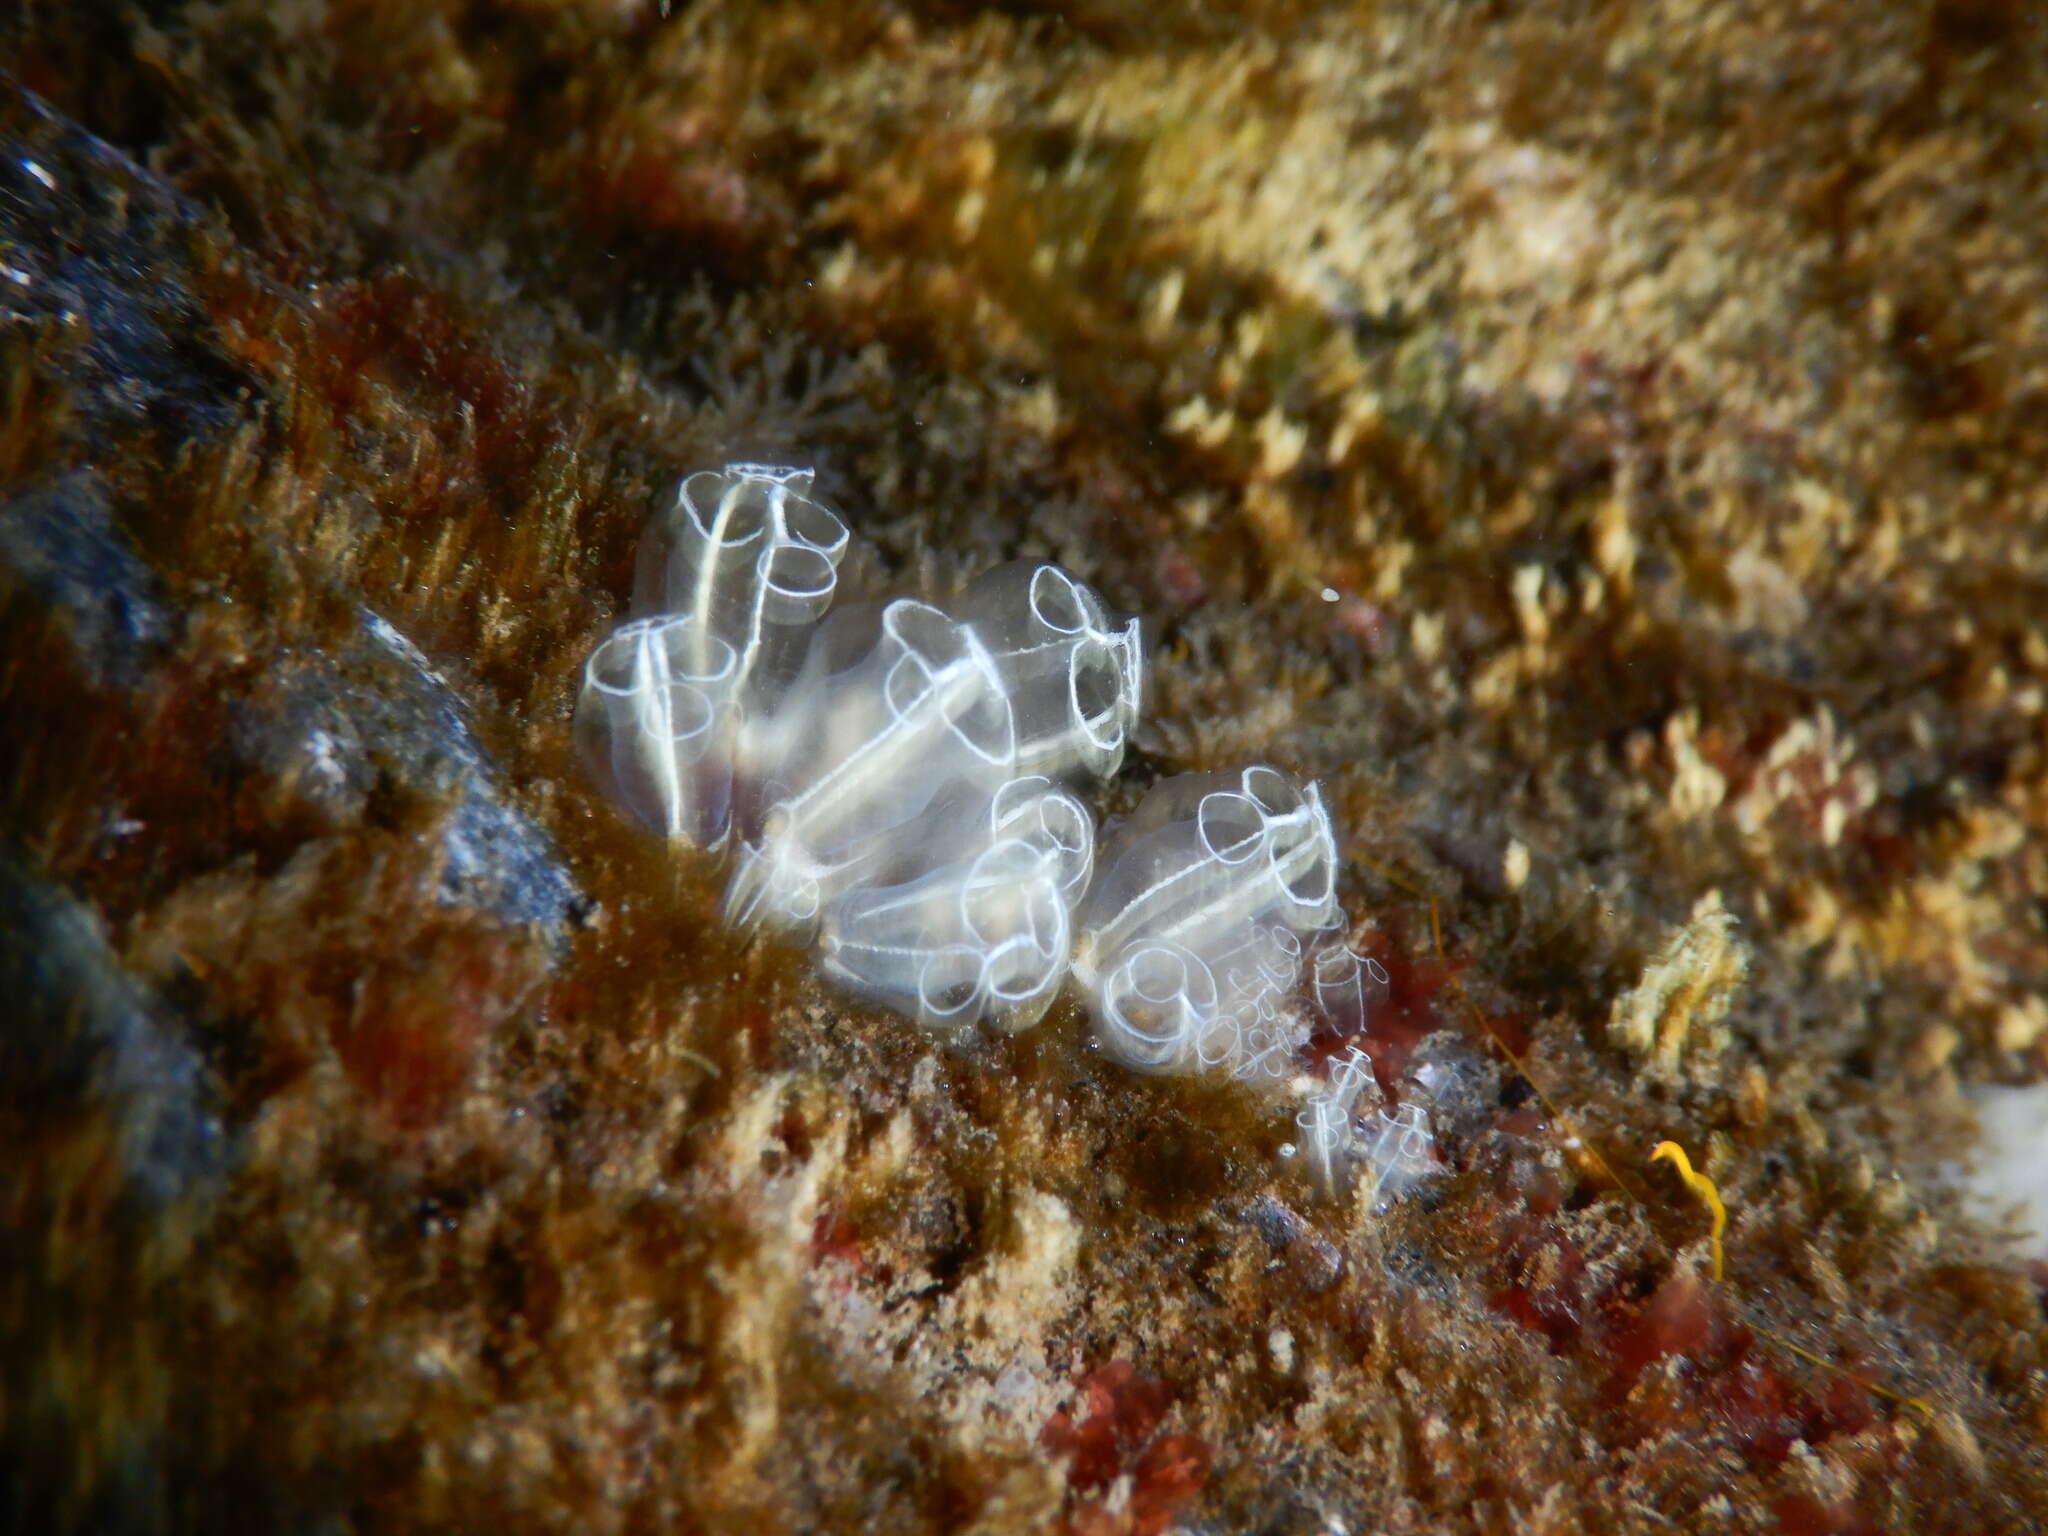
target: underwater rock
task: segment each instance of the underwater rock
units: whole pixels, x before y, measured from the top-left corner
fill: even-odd
[[[100,685],[132,690],[140,685],[148,669],[166,653],[176,634],[176,622],[160,583],[116,525],[106,484],[92,471],[78,471],[0,505],[0,582],[9,579],[64,619],[80,672]]]
[[[364,611],[359,632],[334,654],[287,652],[233,712],[232,742],[237,759],[301,806],[313,808],[318,826],[342,829],[363,820],[380,796],[451,807],[439,826],[440,888],[443,900],[474,907],[509,925],[537,925],[558,942],[589,906],[548,835],[504,795],[499,768],[479,743],[461,702],[426,658],[383,617]]]
[[[9,234],[1,282],[16,322],[35,326],[56,339],[48,355],[89,442],[104,447],[123,425],[144,424],[178,439],[219,431],[236,418],[250,383],[215,340],[213,322],[193,294],[186,276],[187,252],[204,215],[160,178],[10,82],[0,81],[0,216]]]
[[[1530,1529],[2005,1530],[2048,1508],[2039,1285],[1926,1171],[1969,1145],[1966,1086],[2048,1072],[2043,611],[2043,33],[2024,6],[1326,9],[1257,3],[1019,7],[159,3],[24,8],[0,21],[10,72],[54,106],[0,106],[0,287],[0,501],[96,475],[134,566],[46,527],[10,550],[0,812],[25,865],[101,916],[108,949],[200,1029],[241,1132],[191,1247],[124,1270],[101,1263],[99,1190],[127,1184],[105,1121],[9,1146],[38,1350],[5,1359],[8,1455],[67,1496],[8,1508],[24,1528],[108,1529],[89,1490],[127,1486],[164,1528],[1238,1531]],[[1126,1071],[1075,1008],[954,1042],[839,992],[795,946],[724,926],[716,881],[622,818],[576,766],[577,668],[634,607],[636,547],[680,476],[734,458],[816,465],[814,490],[861,533],[835,570],[835,606],[922,592],[954,618],[979,571],[1055,565],[1146,623],[1145,716],[1097,799],[1107,829],[1160,781],[1263,761],[1320,787],[1337,839],[1330,929],[1224,934],[1262,1035],[1228,1035],[1261,1082]],[[1748,967],[1667,1074],[1603,1025],[1706,900],[1738,922]],[[1291,1108],[1329,1088],[1358,1199],[1318,1199]],[[1708,1282],[1710,1214],[1646,1149],[1684,1143],[1728,1204],[1725,1282]],[[1343,1061],[1362,1037],[1389,1100],[1430,1114],[1429,1164]],[[1361,1196],[1382,1154],[1426,1183],[1385,1209]],[[1382,968],[1371,989],[1319,958],[1325,938]],[[1307,1042],[1270,1027],[1322,994]]]
[[[180,1199],[214,1193],[233,1162],[232,1144],[215,1108],[204,1061],[188,1042],[174,1012],[127,971],[91,910],[34,875],[0,850],[0,993],[8,999],[9,1023],[0,1033],[0,1094],[15,1116],[41,1120],[81,1113],[107,1115],[114,1122],[123,1176],[141,1211],[153,1213]]]

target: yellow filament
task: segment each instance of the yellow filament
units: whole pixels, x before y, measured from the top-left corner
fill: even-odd
[[[1604,1175],[1639,1205],[1645,1202],[1630,1183],[1602,1154],[1594,1143],[1580,1134],[1521,1058],[1508,1046],[1464,987],[1462,978],[1452,975],[1447,987],[1533,1090],[1560,1127],[1575,1137]],[[1654,1148],[1650,1160],[1672,1160],[1683,1181],[1710,1211],[1713,1272],[1716,1282],[1723,1280],[1726,1208],[1712,1179],[1694,1170],[1682,1146],[1666,1140]],[[1376,862],[1354,847],[1346,850],[1347,855],[1427,906],[1436,957],[1441,964],[1447,961],[1437,897]],[[1738,1295],[1738,1310],[1750,1327],[1800,1359],[1833,1375],[1849,1374],[1842,1367],[1764,1325]],[[1931,1420],[1935,1410],[1929,1400],[1857,1378],[1859,1384],[1883,1399],[1913,1408]]]
[[[1723,1237],[1727,1220],[1726,1209],[1712,1180],[1694,1170],[1684,1149],[1675,1142],[1667,1140],[1658,1143],[1651,1155],[1651,1162],[1666,1158],[1674,1163],[1681,1178],[1687,1186],[1709,1209],[1712,1221],[1710,1237],[1714,1279],[1718,1282],[1724,1278],[1724,1260]]]

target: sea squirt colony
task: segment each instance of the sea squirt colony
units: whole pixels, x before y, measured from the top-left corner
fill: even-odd
[[[1365,1048],[1367,982],[1386,977],[1340,942],[1334,831],[1317,789],[1268,766],[1164,779],[1096,845],[1094,817],[1070,787],[1116,774],[1143,696],[1140,621],[1118,622],[1094,591],[1052,563],[1015,562],[984,573],[963,596],[964,621],[918,599],[833,607],[848,527],[813,495],[810,470],[738,464],[687,476],[642,539],[632,615],[589,657],[574,720],[579,747],[605,791],[675,843],[728,857],[727,922],[811,945],[832,982],[944,1035],[1035,1026],[1071,973],[1105,1054],[1135,1071],[1208,1072],[1303,1088],[1301,1151],[1323,1186],[1392,1192],[1435,1167],[1427,1115],[1416,1103],[1383,1108]],[[1298,1075],[1315,1020],[1348,1042],[1323,1081]]]

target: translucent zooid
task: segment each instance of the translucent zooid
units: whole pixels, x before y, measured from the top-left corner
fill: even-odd
[[[696,633],[686,620],[667,617],[627,622],[600,644],[587,662],[572,728],[579,750],[600,786],[637,818],[677,842],[712,850],[724,844],[730,825],[731,754],[736,661],[730,646]]]
[[[758,828],[743,842],[725,901],[728,920],[743,926],[765,924],[807,934],[833,897],[872,880],[897,849],[919,838],[914,822],[948,795],[988,797],[1011,773],[1016,744],[1009,702],[987,653],[971,630],[928,604],[901,598],[873,614],[841,611],[823,626],[797,679],[773,717],[744,721],[739,759],[750,786],[749,824]]]
[[[1316,1011],[1328,1027],[1341,1038],[1364,1035],[1368,1022],[1368,992],[1383,992],[1391,978],[1377,960],[1359,956],[1343,944],[1334,940],[1323,943],[1314,953],[1311,972]]]
[[[1111,836],[1098,861],[1102,873],[1082,906],[1073,971],[1091,1002],[1098,1038],[1109,1055],[1138,1070],[1164,1072],[1243,1067],[1250,1054],[1273,1058],[1299,1034],[1283,1018],[1303,963],[1299,935],[1330,926],[1335,914],[1335,839],[1315,785],[1300,786],[1276,769],[1260,766],[1235,774],[1190,775],[1161,782]]]
[[[1311,1175],[1326,1193],[1335,1194],[1348,1184],[1356,1149],[1356,1123],[1361,1099],[1369,1106],[1376,1104],[1380,1096],[1369,1055],[1356,1044],[1331,1062],[1329,1080],[1323,1090],[1308,1097],[1296,1118]]]
[[[1438,1172],[1431,1116],[1419,1103],[1409,1102],[1390,1108],[1383,1105],[1368,1054],[1356,1044],[1331,1064],[1329,1080],[1322,1090],[1308,1097],[1296,1117],[1310,1173],[1327,1194],[1335,1194],[1361,1186],[1369,1203],[1384,1203]]]
[[[1024,774],[1113,776],[1121,765],[1129,732],[1137,720],[1143,685],[1143,657],[1139,619],[1114,627],[1107,607],[1091,589],[1054,564],[1015,561],[986,572],[970,586],[962,606],[985,646],[1010,698],[1017,734],[1017,771]]]
[[[856,992],[904,1012],[928,1027],[956,1035],[981,1022],[1009,1032],[1035,1026],[1053,1001],[1068,966],[1071,902],[1086,885],[1092,856],[1093,821],[1081,803],[1040,776],[1011,780],[975,815],[957,817],[963,836],[942,824],[930,832],[935,845],[947,851],[924,873],[900,883],[849,892],[827,907],[819,939],[825,974]]]
[[[694,671],[707,667],[712,648],[721,643],[732,651],[735,700],[748,710],[767,707],[790,680],[802,656],[807,632],[831,607],[850,533],[840,517],[810,495],[813,471],[736,463],[684,477],[670,505],[653,519],[640,547],[635,596],[636,614],[660,614],[680,622],[697,649],[689,660]]]

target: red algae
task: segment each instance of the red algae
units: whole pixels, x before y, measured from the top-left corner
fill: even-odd
[[[1183,1434],[1156,1434],[1173,1402],[1165,1383],[1139,1373],[1129,1361],[1118,1359],[1090,1371],[1080,1379],[1080,1418],[1065,1409],[1056,1410],[1040,1432],[1040,1443],[1053,1454],[1068,1459],[1067,1478],[1070,1488],[1084,1497],[1068,1510],[1067,1528],[1077,1533],[1129,1532],[1136,1536],[1158,1536],[1201,1490],[1211,1464],[1211,1451],[1197,1438]],[[1085,1497],[1102,1494],[1114,1480],[1128,1476],[1132,1483],[1121,1513],[1113,1513],[1105,1499]]]
[[[1553,1354],[1582,1353],[1604,1375],[1603,1400],[1631,1438],[1664,1436],[1691,1423],[1709,1423],[1761,1467],[1781,1463],[1797,1443],[1816,1447],[1838,1436],[1854,1436],[1877,1421],[1876,1403],[1867,1382],[1848,1372],[1836,1372],[1820,1397],[1793,1382],[1762,1353],[1762,1340],[1728,1310],[1728,1296],[1688,1270],[1676,1269],[1647,1290],[1619,1275],[1598,1288],[1589,1286],[1589,1266],[1576,1247],[1526,1226],[1506,1265],[1518,1280],[1494,1292],[1494,1305],[1515,1324],[1545,1338]],[[1638,1390],[1653,1375],[1660,1384]]]
[[[1852,1502],[1825,1503],[1809,1496],[1791,1495],[1775,1501],[1773,1511],[1781,1536],[1883,1536],[1883,1527]]]
[[[1426,4],[1389,18],[1253,0],[1182,16],[1111,4],[1030,17],[936,6],[272,5],[230,0],[0,22],[40,103],[0,99],[8,294],[0,559],[5,864],[100,938],[79,966],[17,965],[40,1021],[0,1111],[9,1157],[7,1432],[24,1524],[533,1530],[1566,1530],[2005,1531],[2041,1524],[2048,1286],[1945,1193],[1936,1168],[1969,1146],[1964,1085],[2046,1072],[2042,708],[2039,485],[2043,39],[2014,6],[1615,15]],[[743,456],[810,464],[864,539],[863,591],[946,593],[999,559],[1053,559],[1149,622],[1152,697],[1129,784],[1256,758],[1321,783],[1353,841],[1339,890],[1389,983],[1370,1016],[1382,1087],[1443,1080],[1438,1174],[1381,1209],[1312,1192],[1271,1097],[1117,1071],[1063,1006],[1032,1036],[953,1051],[821,989],[800,955],[724,934],[708,879],[621,823],[576,773],[567,725],[577,666],[626,603],[639,528],[682,471]],[[1610,1010],[1701,909],[1728,913],[1748,968],[1662,1064],[1608,1038]],[[1661,1138],[1695,1149],[1734,1213],[1725,1287],[1699,1278],[1699,1213],[1636,1173]]]

